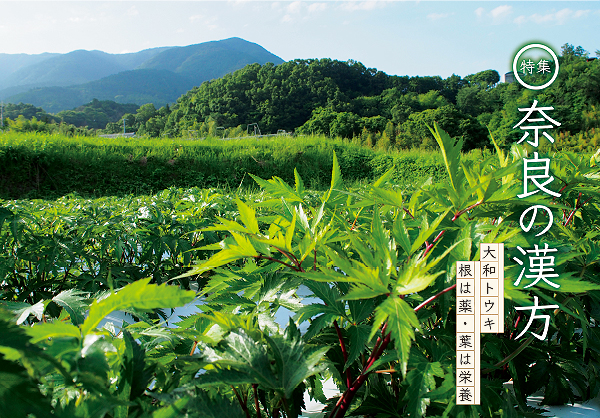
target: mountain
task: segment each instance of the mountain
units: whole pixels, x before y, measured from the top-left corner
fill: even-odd
[[[150,49],[130,54],[108,54],[104,52],[79,50],[67,54],[53,55],[19,67],[0,82],[0,98],[11,103],[30,103],[43,108],[49,112],[57,112],[77,107],[96,98],[100,100],[113,100],[120,103],[135,103],[139,105],[151,102],[158,106],[172,102],[193,87],[205,81],[220,77],[252,63],[262,64],[269,62],[279,64],[285,61],[256,44],[239,38],[221,40],[180,47],[167,47]]]
[[[124,71],[135,69],[149,59],[169,48],[152,48],[135,53],[121,54],[110,54],[100,51],[77,50],[66,54],[43,54],[21,57],[21,61],[30,61],[30,65],[15,66],[18,55],[8,55],[0,58],[0,64],[3,57],[10,65],[12,61],[14,70],[0,79],[0,98],[20,93],[35,88],[53,86],[67,86],[84,83],[100,79],[104,77]]]
[[[5,79],[22,68],[30,66],[46,60],[59,54],[46,53],[40,54],[12,54],[0,53],[0,88],[4,87]]]
[[[225,40],[209,42],[171,49],[163,52],[150,59],[139,67],[143,69],[162,69],[171,71],[188,77],[200,84],[204,81],[221,77],[225,74],[244,67],[245,65],[255,63],[263,64],[267,62],[271,62],[277,65],[283,63],[282,59],[272,54],[258,44],[249,42],[239,38],[230,38]]]
[[[192,88],[194,83],[185,77],[166,70],[142,69],[122,72],[91,82],[74,86],[45,87],[34,89],[9,97],[8,101],[12,103],[29,103],[41,107],[49,113],[57,113],[64,110],[75,108],[94,99],[103,100],[112,100],[119,103],[134,103],[138,104],[153,103],[158,107],[174,101],[184,93]]]

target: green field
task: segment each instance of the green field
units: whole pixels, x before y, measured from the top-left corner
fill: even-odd
[[[523,150],[515,147],[508,153],[461,155],[460,145],[442,131],[434,134],[442,152],[381,153],[339,141],[307,137],[258,141],[110,140],[22,134],[1,136],[3,194],[22,198],[0,200],[0,409],[4,416],[83,418],[241,417],[296,418],[301,414],[305,395],[327,406],[326,416],[495,417],[543,416],[523,402],[529,395],[544,387],[546,403],[559,404],[597,397],[600,359],[600,267],[600,157],[564,153],[552,155],[551,169],[562,197],[516,198],[522,192]],[[456,260],[478,260],[479,243],[504,242],[507,258],[545,242],[556,249],[557,290],[541,281],[533,290],[514,285],[521,267],[508,261],[505,273],[505,333],[481,335],[481,406],[456,406]],[[550,314],[548,338],[541,342],[530,334],[515,340],[527,321],[514,307],[532,306],[534,297],[561,307]],[[543,238],[521,232],[519,216],[534,203],[551,207],[555,222]],[[198,308],[166,326],[172,308],[196,304]],[[322,382],[332,377],[341,396],[325,399]],[[125,322],[102,322],[114,310],[131,314]],[[287,325],[275,323],[275,316],[286,309],[294,315]],[[516,396],[502,386],[512,378]],[[220,190],[206,188],[211,174]],[[539,215],[534,231],[548,223]],[[543,323],[536,323],[529,331],[540,333]]]
[[[325,190],[330,182],[332,166],[331,156],[335,150],[346,180],[351,182],[370,181],[395,166],[393,177],[396,183],[404,187],[417,187],[430,177],[437,182],[446,176],[440,152],[427,151],[378,151],[352,144],[347,141],[317,137],[285,137],[257,140],[252,138],[226,141],[214,139],[200,140],[168,139],[110,139],[94,137],[70,137],[52,134],[8,133],[0,133],[0,198],[10,199],[27,198],[56,198],[71,193],[86,197],[138,195],[156,193],[169,187],[184,188],[191,187],[210,188],[218,187],[227,190],[255,188],[255,183],[247,174],[253,174],[264,178],[279,177],[288,182],[293,181],[295,167],[310,189]],[[482,151],[474,150],[465,157],[470,160],[481,160]]]

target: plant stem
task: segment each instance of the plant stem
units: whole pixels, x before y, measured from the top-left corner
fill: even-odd
[[[257,418],[259,418],[261,417],[260,412],[258,395],[257,390],[257,384],[252,384],[253,389],[254,393],[255,406],[257,415]]]
[[[294,263],[296,267],[296,271],[304,271],[301,266],[301,264],[298,260],[293,254],[283,250],[277,247],[275,247],[280,253],[287,257],[290,261]]]
[[[233,390],[235,395],[236,395],[238,401],[247,418],[251,418],[250,415],[249,411],[246,404],[243,401],[237,390],[236,390],[234,386],[230,385],[230,386]]]
[[[479,201],[465,209],[462,210],[456,213],[452,219],[453,222],[457,219],[463,214],[467,212],[484,203],[483,200],[481,200]]]
[[[348,355],[344,341],[341,332],[336,319],[333,323],[336,331],[345,363],[347,363],[348,359]],[[347,387],[350,387],[352,379],[351,374],[349,369],[347,369],[346,372],[346,379]]]
[[[429,298],[413,309],[416,312],[431,302],[436,299],[443,294],[455,288],[456,288],[456,284],[453,284],[453,285],[441,291],[435,295]]]
[[[254,258],[258,260],[263,259],[264,259],[282,264],[285,266],[290,268],[296,271],[298,271],[295,266],[287,263],[281,260],[268,256],[266,256],[261,254],[257,256],[254,256]]]
[[[572,210],[564,224],[565,226],[569,224],[575,213],[587,203],[591,200],[591,197],[587,199],[587,200],[580,204],[577,204],[575,208]],[[578,197],[578,201],[579,203],[579,199]]]

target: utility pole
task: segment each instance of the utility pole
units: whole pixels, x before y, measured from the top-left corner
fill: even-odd
[[[2,131],[4,127],[3,116],[3,100],[0,105],[0,126],[2,129]]]
[[[126,119],[124,117],[123,122],[123,134],[125,134],[126,130],[126,126],[125,128],[126,123]]]

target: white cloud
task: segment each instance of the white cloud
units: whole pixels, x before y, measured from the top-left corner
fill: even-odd
[[[204,18],[204,15],[198,14],[199,15],[194,15],[189,17],[190,22],[195,22],[193,21],[199,20]]]
[[[302,2],[300,1],[294,1],[287,6],[286,9],[289,14],[296,14],[300,12],[302,7]]]
[[[514,19],[514,23],[521,25],[526,23],[528,19],[523,15],[521,15]]]
[[[285,14],[281,20],[282,22],[287,23],[292,21],[293,20],[289,14]]]
[[[353,1],[345,2],[340,6],[343,10],[350,11],[368,11],[377,8],[385,7],[387,1],[371,0],[365,1]]]
[[[574,18],[577,18],[587,16],[590,12],[590,10],[577,10],[573,15]]]
[[[535,14],[528,16],[521,15],[514,20],[514,22],[521,25],[528,22],[532,22],[538,24],[544,24],[553,23],[559,25],[565,24],[568,20],[582,18],[590,14],[591,10],[578,10],[576,11],[566,8],[555,12],[543,14]]]
[[[136,6],[133,6],[129,8],[126,13],[129,16],[135,16],[139,15],[139,11],[137,10]]]
[[[98,20],[94,17],[88,16],[74,16],[76,17],[72,17],[68,18],[68,21],[71,22],[75,23],[88,22],[95,22]],[[55,21],[52,22],[55,23]]]
[[[503,5],[495,8],[490,12],[490,14],[495,22],[499,22],[512,13],[512,6],[507,5]]]
[[[313,3],[308,7],[308,11],[312,13],[312,12],[316,12],[323,11],[327,9],[327,7],[326,3]]]
[[[477,17],[481,18],[482,17],[485,10],[483,7],[480,7],[475,10],[475,15],[476,13]]]
[[[433,21],[439,20],[450,16],[454,13],[432,13],[428,15],[427,14],[427,18]]]

